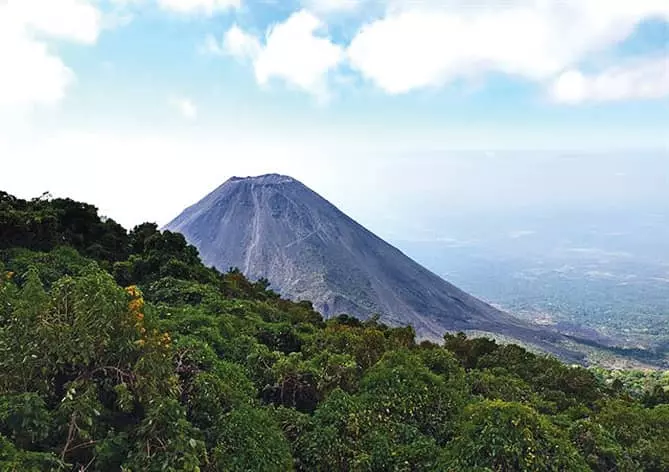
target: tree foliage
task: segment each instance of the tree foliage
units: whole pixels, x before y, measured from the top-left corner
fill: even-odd
[[[25,201],[0,192],[0,470],[15,471],[403,471],[669,471],[669,411],[666,376],[660,374],[616,373],[563,365],[559,360],[483,338],[469,339],[463,333],[445,335],[444,343],[417,342],[412,327],[388,327],[375,318],[363,321],[344,315],[324,321],[308,302],[291,303],[270,290],[268,280],[250,281],[236,268],[225,273],[203,266],[194,248],[179,234],[161,231],[149,222],[127,232],[114,222],[100,217],[93,206],[49,197]]]

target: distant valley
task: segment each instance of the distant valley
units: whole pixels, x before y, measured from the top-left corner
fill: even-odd
[[[659,209],[642,214],[632,212],[548,215],[541,216],[525,215],[486,221],[461,218],[440,222],[444,228],[450,228],[440,237],[393,241],[408,254],[437,273],[487,301],[520,317],[607,345],[630,350],[652,350],[654,357],[666,357],[669,345],[669,214]]]

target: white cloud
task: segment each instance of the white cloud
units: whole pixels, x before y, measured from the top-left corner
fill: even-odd
[[[237,9],[241,7],[242,0],[109,0],[127,14],[127,7],[142,7],[149,4],[155,4],[162,10],[174,13],[186,15],[192,15],[199,14],[208,16],[212,16],[217,13],[225,12],[232,9]]]
[[[574,70],[569,70],[560,75],[554,82],[550,91],[552,98],[556,101],[568,103],[578,103],[586,99],[587,87],[586,79],[581,72]]]
[[[3,71],[0,75],[0,107],[12,105],[29,105],[35,103],[49,104],[59,101],[64,95],[66,87],[70,84],[73,78],[73,73],[58,57],[50,54],[45,44],[35,41],[19,32],[12,32],[10,28],[5,28],[0,19],[0,62]]]
[[[242,0],[157,0],[158,4],[161,8],[179,13],[204,13],[210,15],[220,11],[225,11],[232,8],[239,8]]]
[[[247,59],[256,60],[262,51],[262,47],[258,39],[254,36],[245,32],[235,24],[225,33],[223,41],[223,51],[240,59]]]
[[[170,105],[175,109],[186,119],[191,120],[195,120],[197,117],[198,111],[196,106],[192,100],[188,98],[182,97],[177,98],[171,98],[169,101]]]
[[[225,34],[224,49],[229,53],[239,58],[246,58],[252,61],[257,82],[262,85],[266,84],[273,78],[281,79],[287,83],[314,94],[322,98],[327,94],[327,74],[338,66],[344,59],[344,50],[329,39],[318,34],[325,25],[310,12],[303,10],[292,14],[285,22],[277,24],[267,30],[264,45],[254,36],[245,32],[235,25]]]
[[[69,40],[92,45],[97,39],[101,25],[101,13],[97,8],[93,0],[8,0],[4,14],[30,32],[38,32],[59,39]]]
[[[657,58],[648,58],[620,66],[610,68],[595,74],[587,75],[577,70],[570,70],[563,73],[555,80],[550,90],[552,98],[556,101],[571,104],[592,101],[616,101],[634,99],[657,99],[669,97],[669,57],[661,57]]]
[[[11,107],[23,107],[35,104],[51,104],[59,101],[64,96],[66,88],[74,79],[74,74],[54,51],[51,46],[53,40],[64,40],[89,45],[96,41],[101,28],[101,14],[92,1],[82,0],[9,0],[0,6],[0,87],[0,106],[5,112]]]
[[[275,76],[308,91],[323,90],[329,73],[345,61],[363,77],[387,93],[399,94],[426,87],[443,86],[461,79],[479,78],[488,73],[499,73],[542,84],[550,84],[563,73],[558,89],[574,92],[584,78],[572,70],[598,53],[606,50],[629,37],[641,21],[653,17],[669,21],[669,3],[664,0],[637,0],[633,2],[605,0],[423,0],[302,0],[303,10],[269,29],[264,41],[234,25],[226,34],[222,45],[209,36],[204,49],[216,54],[229,54],[252,61],[257,81],[262,85]],[[361,11],[370,12],[366,6],[381,7],[382,15],[363,24],[347,46],[339,46],[321,32],[323,25],[315,15],[327,17],[329,13]]]
[[[474,3],[457,0],[391,0],[389,9],[384,17],[365,24],[353,39],[347,50],[351,65],[366,78],[388,93],[404,93],[417,88],[443,85],[458,79],[487,72],[498,72],[537,81],[546,80],[575,65],[595,52],[603,50],[623,40],[631,34],[641,20],[651,17],[659,17],[669,20],[669,3],[664,0],[637,0],[633,2],[605,0],[518,0],[506,2],[480,1]]]
[[[311,11],[318,13],[322,13],[349,12],[357,10],[365,0],[302,0],[303,7]]]

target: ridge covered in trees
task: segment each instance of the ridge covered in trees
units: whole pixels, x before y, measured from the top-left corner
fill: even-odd
[[[268,289],[268,280],[249,281],[237,269],[222,273],[204,266],[182,236],[145,223],[128,232],[112,220],[99,217],[95,207],[67,199],[20,200],[0,191],[0,471],[446,471],[669,471],[669,400],[667,376],[655,375],[648,389],[640,376],[568,366],[553,358],[533,354],[516,345],[500,345],[486,338],[469,339],[463,334],[446,334],[443,345],[417,341],[412,327],[389,327],[373,319],[363,321],[344,315],[325,321],[308,302],[290,302]]]

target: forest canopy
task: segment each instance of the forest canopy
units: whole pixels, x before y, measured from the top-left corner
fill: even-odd
[[[249,281],[237,268],[223,273],[202,264],[196,251],[180,234],[159,231],[155,224],[145,223],[128,232],[111,219],[102,218],[95,207],[67,199],[41,198],[25,201],[0,191],[0,471],[428,471],[636,471],[661,472],[669,470],[669,377],[568,366],[554,358],[533,354],[514,344],[503,345],[486,338],[469,339],[462,333],[445,334],[443,345],[418,341],[412,327],[389,327],[375,319],[361,320],[343,315],[325,321],[308,302],[287,301],[269,289],[270,280]]]

